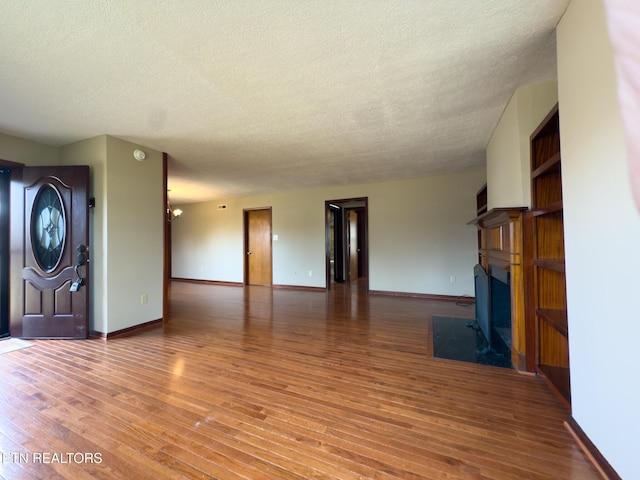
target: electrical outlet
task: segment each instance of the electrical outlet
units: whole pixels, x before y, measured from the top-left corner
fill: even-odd
[[[140,303],[142,304],[146,304],[148,301],[148,294],[144,293],[140,295]]]
[[[309,270],[308,273],[309,276],[311,277],[313,274],[311,270]]]
[[[450,283],[455,283],[456,281],[456,277],[453,275],[451,275],[450,278]]]

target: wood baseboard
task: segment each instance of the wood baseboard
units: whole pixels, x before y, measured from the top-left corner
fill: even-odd
[[[621,480],[621,478],[585,433],[573,417],[570,418],[570,419],[564,422],[565,428],[569,431],[583,451],[585,455],[599,472],[605,480]]]
[[[420,298],[430,300],[451,302],[466,306],[471,306],[475,304],[475,298],[467,296],[458,296],[444,295],[389,291],[373,290],[368,290],[369,295],[377,295],[392,296]],[[221,286],[236,286],[243,287],[245,283],[239,282],[234,282],[194,279],[176,277],[172,277],[171,281],[201,284],[205,284]],[[319,292],[326,291],[326,287],[317,287],[293,285],[275,284],[271,288],[278,289],[284,289],[310,291],[315,291]]]
[[[458,303],[471,306],[475,304],[475,297],[430,294],[428,294],[405,292],[370,290],[369,295],[379,295],[390,296],[407,297],[420,298],[430,300],[442,301]]]
[[[157,319],[138,325],[137,325],[120,330],[108,333],[100,332],[94,332],[96,336],[104,340],[108,340],[113,338],[117,336],[130,335],[161,326],[163,322],[163,319]]]
[[[327,288],[323,287],[301,286],[292,285],[274,284],[271,288],[278,289],[295,290],[306,291],[325,292]]]
[[[220,286],[239,286],[241,287],[245,285],[241,282],[216,281],[212,280],[193,279],[176,277],[172,277],[170,281],[176,281],[181,282],[201,284],[206,284]]]
[[[203,284],[221,286],[228,286],[245,287],[244,283],[240,282],[217,281],[211,280],[190,279],[186,278],[179,278],[173,277],[171,281],[175,281],[188,283]],[[273,284],[270,288],[277,289],[302,290],[307,291],[313,291],[324,292],[326,289],[323,287],[301,286],[295,285]]]

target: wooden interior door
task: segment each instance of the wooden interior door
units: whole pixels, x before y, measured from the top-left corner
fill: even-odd
[[[358,257],[359,252],[358,243],[358,216],[357,212],[353,210],[349,210],[347,215],[348,225],[348,241],[349,263],[349,282],[359,279],[359,270],[358,266],[359,262]]]
[[[272,285],[272,213],[271,208],[244,210],[245,220],[245,283],[248,285]]]
[[[88,202],[89,166],[64,166],[60,167],[25,167],[12,170],[11,205],[11,276],[10,327],[12,336],[32,338],[88,338],[89,328]]]

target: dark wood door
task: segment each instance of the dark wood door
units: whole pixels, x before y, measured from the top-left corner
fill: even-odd
[[[89,333],[88,195],[89,166],[64,166],[60,167],[26,167],[12,170],[11,223],[11,275],[12,283],[10,308],[11,336],[31,338],[87,338]]]
[[[245,210],[245,279],[245,283],[249,285],[272,285],[272,217],[270,207],[265,209]]]

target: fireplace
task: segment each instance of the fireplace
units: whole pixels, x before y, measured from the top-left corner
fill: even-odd
[[[476,265],[474,269],[476,308],[476,323],[484,335],[487,341],[488,348],[510,357],[512,332],[511,331],[511,304],[510,271],[496,266],[490,266],[489,274],[481,265]]]
[[[523,252],[523,213],[526,207],[496,208],[489,210],[470,222],[478,227],[479,235],[479,264],[474,269],[476,292],[476,316],[479,326],[494,349],[509,356],[513,367],[520,371],[528,371],[527,354],[528,337],[525,328],[525,316],[522,256]]]

